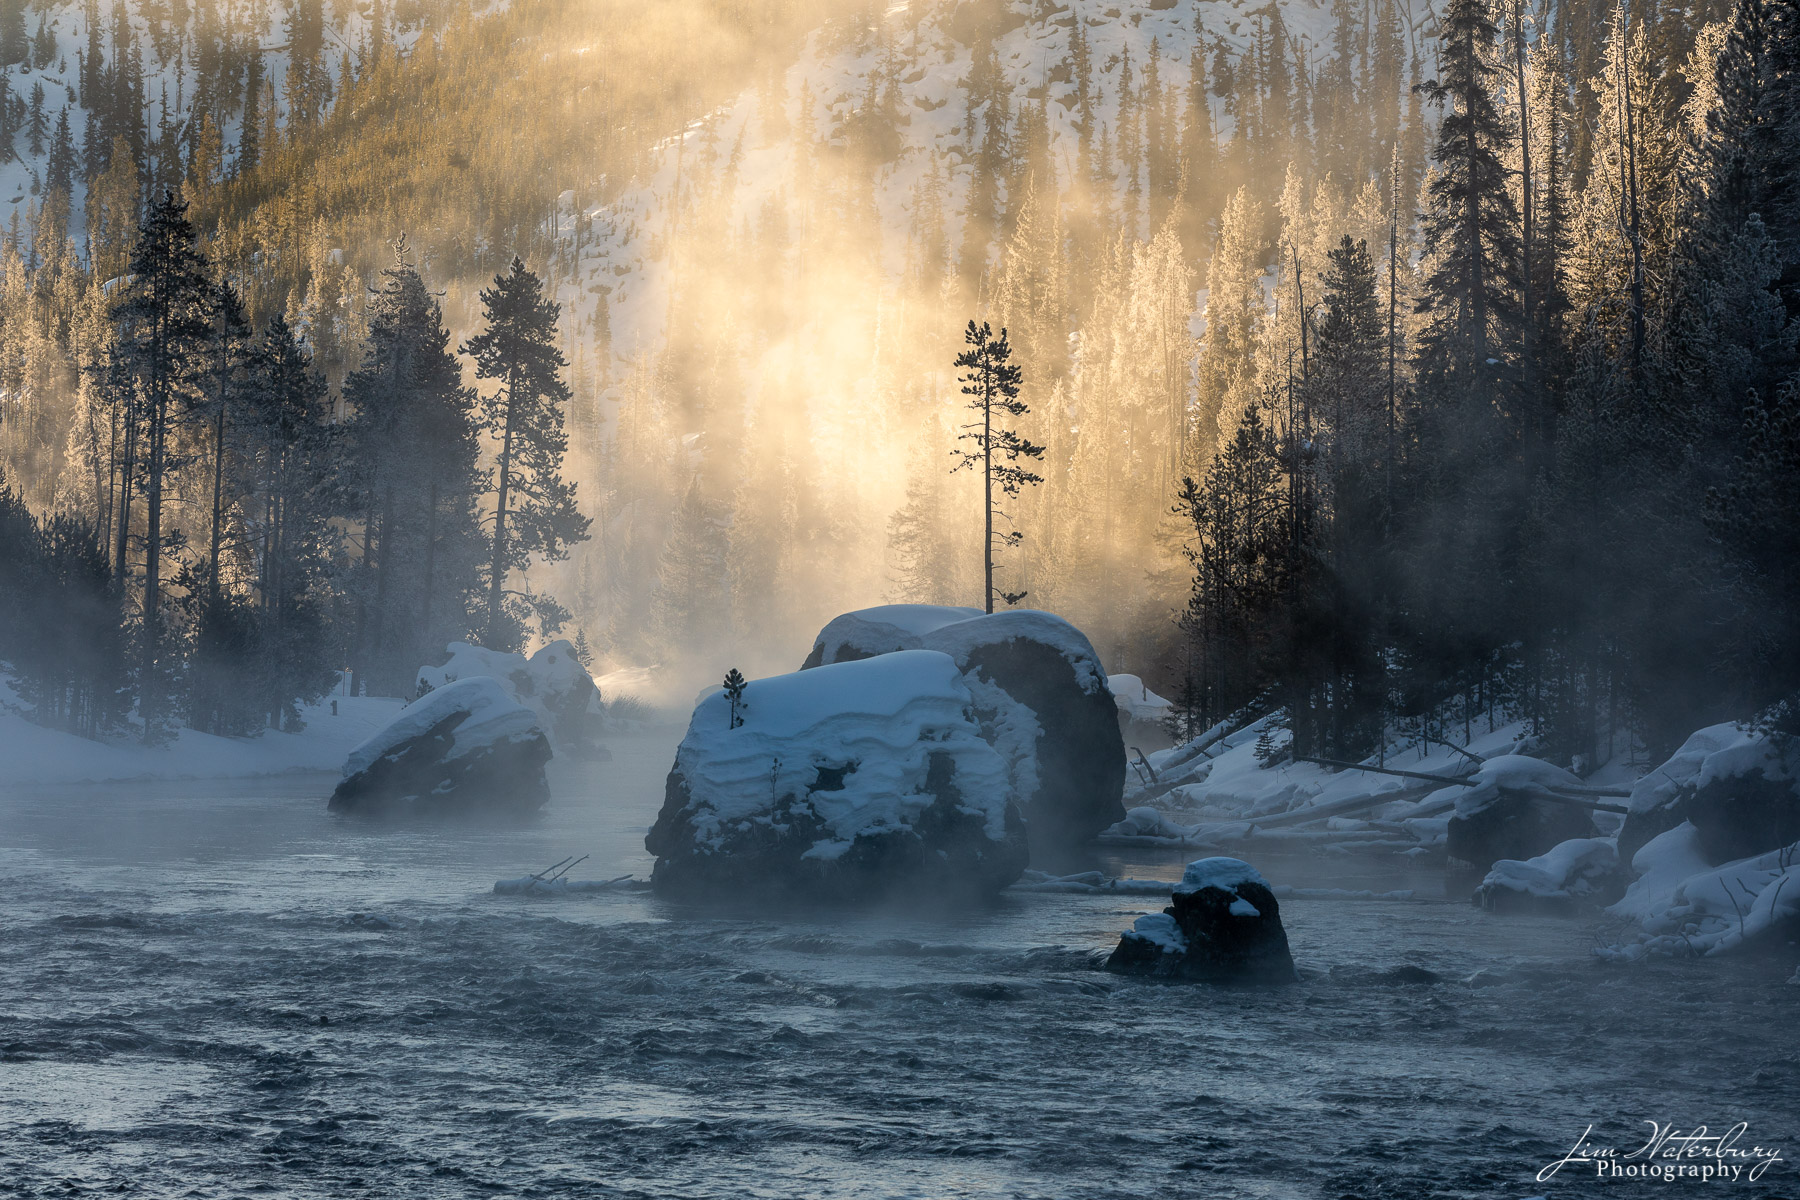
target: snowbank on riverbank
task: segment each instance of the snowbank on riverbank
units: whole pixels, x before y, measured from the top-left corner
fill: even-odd
[[[396,698],[328,697],[320,703],[301,707],[306,728],[297,734],[270,730],[255,738],[219,737],[184,728],[167,745],[150,747],[128,740],[97,742],[30,722],[4,676],[0,678],[0,786],[129,781],[242,778],[316,771],[338,773],[351,751],[394,718],[404,704]],[[331,711],[334,698],[338,707],[337,716]]]

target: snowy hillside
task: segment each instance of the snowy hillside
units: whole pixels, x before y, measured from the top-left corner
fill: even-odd
[[[566,228],[586,220],[604,236],[578,252],[579,266],[563,294],[570,306],[585,309],[603,288],[612,295],[612,343],[622,355],[659,344],[669,306],[667,269],[675,198],[691,199],[697,157],[704,154],[727,166],[731,222],[749,229],[767,207],[799,192],[800,147],[786,131],[814,128],[824,153],[841,153],[846,147],[846,129],[878,84],[890,74],[899,85],[901,144],[897,161],[881,170],[874,192],[884,236],[883,265],[895,277],[904,269],[905,244],[919,186],[935,165],[945,173],[944,215],[953,250],[959,242],[965,201],[973,173],[966,127],[976,3],[930,4],[922,1],[888,8],[882,37],[858,48],[822,29],[809,39],[804,56],[785,73],[782,116],[772,121],[758,89],[748,89],[730,106],[694,122],[684,138],[665,142],[648,177],[613,203],[563,215]],[[1125,57],[1140,75],[1155,46],[1165,87],[1186,87],[1195,50],[1210,61],[1221,43],[1238,57],[1246,53],[1265,7],[1248,0],[1071,0],[1055,6],[1019,0],[1001,8],[1004,29],[994,44],[1015,108],[1046,99],[1053,157],[1063,188],[1069,187],[1078,129],[1076,97],[1067,62],[1072,32],[1080,21],[1094,66],[1096,115],[1103,127],[1116,128]],[[1297,52],[1310,61],[1325,52],[1334,16],[1323,0],[1282,0],[1279,8]],[[1212,96],[1213,120],[1222,137],[1230,132],[1232,120],[1217,96]]]
[[[217,132],[221,170],[234,171],[244,155],[246,117],[273,130],[286,127],[295,103],[315,99],[321,113],[328,111],[346,63],[356,64],[369,54],[374,18],[383,20],[380,40],[405,52],[433,19],[432,8],[415,8],[411,22],[389,21],[383,8],[254,0],[217,10],[198,8],[176,25],[166,11],[122,0],[107,4],[56,0],[27,10],[25,45],[8,50],[0,33],[0,56],[20,55],[0,69],[0,81],[12,110],[6,125],[15,131],[0,167],[0,200],[22,223],[32,202],[41,200],[52,168],[60,122],[65,116],[76,163],[71,194],[71,234],[82,244],[92,142],[122,137],[142,155],[158,183],[181,184],[198,134],[196,119],[203,113]],[[300,32],[319,78],[308,85],[290,79],[296,16],[311,28]]]

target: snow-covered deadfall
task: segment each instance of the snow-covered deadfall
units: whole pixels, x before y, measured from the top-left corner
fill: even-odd
[[[705,697],[696,709],[669,774],[664,805],[644,844],[657,858],[653,879],[659,889],[694,894],[831,899],[877,899],[901,893],[938,896],[992,893],[1017,879],[1027,863],[1025,828],[1004,758],[983,739],[972,712],[974,701],[955,662],[945,653],[914,650],[751,682],[737,706],[723,691]]]
[[[349,755],[328,807],[333,811],[409,815],[479,812],[524,813],[541,809],[550,795],[543,768],[553,753],[535,712],[513,699],[499,681],[486,676],[473,676],[446,684],[415,701]]]
[[[981,732],[1005,758],[1026,819],[1033,848],[1039,851],[1085,841],[1122,819],[1126,760],[1116,704],[1099,659],[1087,637],[1071,623],[1051,613],[1025,609],[983,615],[976,609],[922,605],[888,605],[841,614],[820,630],[802,670],[910,649],[936,650],[951,655],[972,695]]]

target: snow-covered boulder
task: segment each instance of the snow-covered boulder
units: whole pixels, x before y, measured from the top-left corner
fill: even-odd
[[[1528,860],[1564,842],[1598,835],[1591,811],[1557,792],[1577,793],[1586,786],[1577,776],[1550,763],[1524,755],[1508,754],[1488,759],[1472,777],[1473,784],[1455,792],[1455,811],[1447,827],[1447,851],[1451,857],[1484,869],[1503,859]]]
[[[498,680],[485,676],[473,676],[445,684],[413,702],[349,755],[328,806],[332,811],[416,814],[481,811],[530,812],[542,807],[549,795],[544,769],[553,752],[535,712],[513,699]]]
[[[1053,614],[1024,609],[985,615],[971,609],[898,604],[838,616],[822,630],[803,669],[912,649],[946,652],[956,663],[971,693],[982,734],[1005,757],[1035,847],[1042,849],[1087,840],[1122,819],[1126,762],[1116,705],[1093,647],[1078,629]]]
[[[1634,866],[1643,872],[1609,913],[1637,922],[1641,931],[1636,940],[1601,952],[1608,957],[1635,959],[1650,955],[1715,955],[1770,941],[1800,928],[1800,842],[1715,867],[1703,866],[1702,837],[1694,826],[1686,822],[1652,840],[1634,857]]]
[[[1587,838],[1564,841],[1542,855],[1524,861],[1506,859],[1495,862],[1472,899],[1478,906],[1492,911],[1515,910],[1565,911],[1581,901],[1600,901],[1616,894],[1619,860],[1615,841],[1610,838]]]
[[[652,880],[664,890],[725,896],[759,893],[807,898],[870,899],[893,894],[989,893],[1016,881],[1026,864],[1025,831],[1006,761],[982,736],[964,674],[946,653],[912,650],[749,682],[734,726],[731,698],[721,691],[708,695],[696,708],[667,780],[666,801],[644,844],[657,859]]]
[[[1720,864],[1765,852],[1800,839],[1800,739],[1761,732],[1728,723],[1697,730],[1669,760],[1634,785],[1625,824],[1620,834],[1621,855],[1632,855],[1659,835],[1685,821],[1693,824],[1699,849],[1710,864]]]
[[[464,678],[485,677],[498,681],[510,697],[533,710],[559,750],[578,755],[604,755],[597,741],[603,717],[600,692],[568,640],[554,640],[527,658],[521,654],[501,652],[461,642],[447,646],[448,660],[439,665],[423,665],[417,673],[417,691],[422,694]]]
[[[978,608],[908,604],[878,606],[842,614],[826,624],[818,635],[802,669],[867,658],[900,650],[924,648],[924,636],[941,627],[982,616],[984,611]]]
[[[1109,971],[1163,978],[1217,982],[1291,983],[1297,978],[1276,898],[1266,880],[1251,865],[1236,858],[1214,857],[1190,862],[1172,895],[1172,904],[1159,913],[1139,916],[1132,930],[1126,931],[1105,965]]]

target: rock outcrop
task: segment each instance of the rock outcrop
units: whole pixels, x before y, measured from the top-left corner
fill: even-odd
[[[1490,911],[1531,911],[1567,914],[1583,904],[1603,905],[1618,899],[1625,886],[1614,839],[1597,837],[1568,840],[1529,860],[1502,859],[1493,864],[1472,899],[1476,905]]]
[[[542,807],[550,795],[544,769],[553,752],[536,714],[510,697],[497,680],[475,675],[435,689],[403,709],[397,717],[350,753],[328,806],[333,811],[409,816],[460,813],[529,813]]]
[[[1122,938],[1106,963],[1107,969],[1119,973],[1204,982],[1292,983],[1297,976],[1276,899],[1265,879],[1249,864],[1235,858],[1215,857],[1190,862],[1172,895],[1172,904],[1160,913],[1143,915]]]
[[[1629,812],[1619,838],[1621,858],[1628,860],[1652,839],[1686,821],[1694,826],[1698,848],[1710,864],[1717,865],[1770,851],[1800,840],[1800,739],[1786,738],[1727,723],[1696,731],[1669,760],[1643,777],[1633,789]]]
[[[992,893],[1016,880],[1027,864],[1024,826],[1005,760],[982,736],[973,713],[974,700],[954,660],[939,652],[911,650],[750,682],[739,703],[720,691],[704,698],[696,709],[668,777],[665,803],[644,844],[657,858],[652,880],[659,890],[718,898],[755,896],[832,901],[876,900],[897,895],[938,897]]]
[[[898,604],[844,614],[824,626],[802,670],[911,649],[937,650],[952,656],[970,690],[982,734],[1006,759],[1035,851],[1084,842],[1121,819],[1126,763],[1116,704],[1092,646],[1078,629],[1052,614],[1027,609],[985,614],[969,609]]]
[[[1530,860],[1569,840],[1595,837],[1598,833],[1591,810],[1574,799],[1585,786],[1577,776],[1540,759],[1522,755],[1504,755],[1486,760],[1472,777],[1474,784],[1456,794],[1454,814],[1448,823],[1446,848],[1449,856],[1485,871],[1499,860]]]

